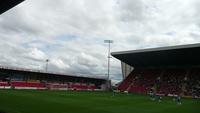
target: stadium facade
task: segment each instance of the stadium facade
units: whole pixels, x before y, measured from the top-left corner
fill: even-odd
[[[155,92],[158,94],[171,96],[170,95],[197,96],[199,96],[200,90],[200,44],[191,44],[189,45],[183,45],[166,47],[154,48],[138,50],[115,52],[111,53],[114,57],[120,60],[122,65],[122,73],[124,79],[118,88],[121,91],[126,91],[136,93],[140,93],[147,94],[151,92]]]
[[[58,73],[49,73],[38,71],[30,70],[26,69],[12,68],[4,67],[0,67],[0,88],[3,89],[40,89],[59,90],[97,90],[101,91],[106,89],[106,86],[107,80],[103,78],[96,78],[71,75],[67,75]]]

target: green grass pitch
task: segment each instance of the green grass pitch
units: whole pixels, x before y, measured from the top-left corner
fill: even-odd
[[[115,94],[115,96],[112,96],[112,93],[104,92],[83,92],[61,91],[44,91],[22,90],[0,90],[0,113],[200,113],[200,100],[188,99],[182,99],[182,105],[176,105],[176,103],[172,101],[172,98],[168,97],[164,97],[162,102],[155,101],[151,101],[149,97],[144,95],[128,94],[130,95],[124,94]]]

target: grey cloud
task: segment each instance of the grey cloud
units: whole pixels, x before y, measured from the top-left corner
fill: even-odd
[[[140,21],[144,19],[145,15],[144,13],[145,7],[141,0],[129,0],[123,1],[125,0],[119,0],[118,3],[118,7],[120,18],[121,20],[126,22],[127,21]]]
[[[192,32],[191,31],[190,36],[196,39],[200,39],[200,33],[196,33]]]
[[[0,65],[23,67],[44,70],[45,68],[45,59],[50,58],[49,71],[61,72],[69,74],[87,74],[91,76],[104,76],[107,72],[107,44],[102,43],[104,39],[110,39],[114,40],[111,50],[116,51],[136,49],[151,47],[157,47],[171,45],[183,44],[200,42],[199,34],[200,34],[199,26],[200,21],[198,0],[185,1],[181,0],[164,0],[160,1],[150,0],[108,0],[104,1],[100,0],[56,0],[51,1],[47,0],[26,0],[25,2],[0,16]],[[121,79],[120,61],[119,61],[114,58],[111,61],[111,78],[116,80]],[[67,36],[75,36],[74,40],[61,40],[58,38],[67,38]]]

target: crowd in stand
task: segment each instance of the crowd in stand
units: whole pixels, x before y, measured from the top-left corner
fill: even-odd
[[[200,97],[200,70],[196,69],[169,69],[165,70],[159,69],[142,69],[138,70],[134,70],[119,86],[118,89],[121,91],[126,91],[130,92],[147,94],[153,90],[154,91],[158,94],[169,96],[178,95],[186,96],[195,97],[195,98]]]

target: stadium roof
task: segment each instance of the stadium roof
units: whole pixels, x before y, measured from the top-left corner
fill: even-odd
[[[0,0],[0,14],[1,14],[12,8],[23,1],[25,0]]]
[[[94,80],[106,80],[106,78],[104,77],[99,77],[97,76],[93,77],[81,75],[80,76],[78,75],[69,75],[61,73],[49,72],[45,72],[40,70],[36,71],[38,70],[34,70],[21,68],[16,68],[10,67],[0,66],[0,72],[3,71],[12,72],[19,73],[34,74],[42,75],[46,76],[44,75],[57,76],[71,77],[76,78],[84,78]]]
[[[196,44],[182,45],[177,46],[173,46],[156,48],[143,49],[137,50],[128,51],[116,52],[112,52],[111,55],[118,59],[125,63],[126,63],[134,67],[144,68],[149,67],[199,67],[200,65],[200,43]]]

